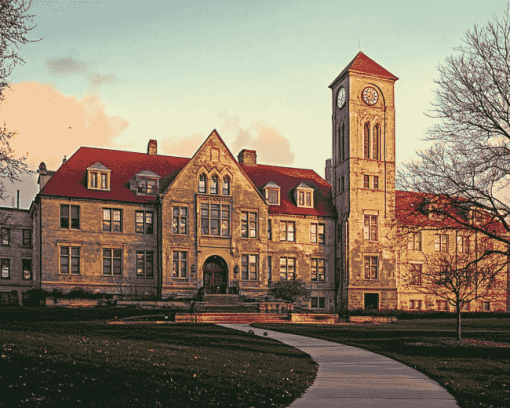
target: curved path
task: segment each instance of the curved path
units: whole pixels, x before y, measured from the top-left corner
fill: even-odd
[[[291,404],[290,408],[329,407],[339,406],[347,408],[368,408],[372,407],[383,408],[390,407],[399,408],[408,407],[417,408],[440,407],[450,408],[458,407],[455,399],[435,381],[406,365],[389,358],[355,347],[308,337],[254,328],[246,324],[219,324],[221,326],[247,332],[252,329],[256,335],[262,336],[265,331],[269,337],[308,353],[318,363],[319,367],[316,379],[303,395]]]

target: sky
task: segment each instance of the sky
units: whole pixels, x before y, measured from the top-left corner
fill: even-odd
[[[30,167],[35,170],[42,160],[49,170],[57,170],[65,154],[68,158],[82,145],[146,153],[149,139],[158,140],[158,154],[191,157],[209,134],[216,129],[235,157],[242,148],[258,150],[258,163],[313,169],[324,178],[325,160],[331,157],[332,145],[330,84],[360,50],[400,79],[395,84],[397,164],[415,157],[415,151],[426,146],[421,139],[433,121],[425,115],[434,99],[434,78],[438,77],[437,67],[461,45],[466,32],[476,25],[483,26],[496,15],[502,16],[507,8],[506,1],[452,0],[444,1],[380,0],[336,1],[306,0],[212,1],[178,0],[43,1],[33,0],[31,9],[36,27],[28,34],[35,42],[21,46],[19,52],[26,64],[16,67],[10,78],[11,87],[0,107],[0,122],[18,134],[12,144],[19,156],[27,154]],[[38,190],[36,173],[15,184],[5,183],[10,196],[0,205],[13,206],[16,190],[20,190],[20,208],[28,208]]]

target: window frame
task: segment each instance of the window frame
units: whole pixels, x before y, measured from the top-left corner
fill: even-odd
[[[370,176],[368,175],[363,175],[363,188],[368,189],[370,188]]]
[[[296,242],[296,236],[295,221],[284,221],[280,220],[280,230],[279,228],[280,236],[280,242]],[[293,239],[289,239],[289,234],[292,234]],[[289,226],[292,225],[292,231],[290,231]],[[285,225],[284,229],[282,229],[282,225]],[[285,239],[282,239],[283,236],[285,236]]]
[[[107,248],[102,248],[103,252],[102,254],[103,266],[103,276],[113,276],[111,277],[119,276],[123,276],[123,264],[124,256],[122,248],[109,247]],[[108,266],[104,264],[106,260],[110,260],[110,265]],[[105,256],[105,251],[110,251],[109,256]],[[110,273],[105,272],[105,268],[110,268]],[[120,256],[116,256],[116,251],[120,251]],[[115,268],[119,268],[119,272],[115,274]],[[120,260],[119,266],[115,266],[116,261],[118,262]]]
[[[1,258],[0,261],[0,278],[6,280],[10,280],[11,278],[11,259],[9,258]],[[4,276],[4,265],[8,266],[7,267],[6,272],[7,270],[6,276]]]
[[[326,224],[324,223],[311,223],[310,228],[310,239],[311,243],[325,244],[326,243],[325,234],[326,228]],[[320,232],[321,230],[322,228],[322,233]]]
[[[255,282],[259,280],[259,258],[258,254],[241,254],[241,281],[248,281]]]
[[[148,250],[137,250],[135,253],[135,274],[136,278],[154,279],[155,278],[154,255],[154,251]],[[143,255],[141,259],[143,262],[142,268],[141,266],[142,273],[139,273],[140,265],[139,261],[140,261],[139,255]],[[151,277],[147,275],[148,268],[146,267],[149,265],[151,266],[152,273]],[[149,254],[151,258],[150,264],[147,259]]]
[[[10,247],[11,245],[11,228],[3,227],[2,227],[0,232],[1,238],[1,246],[6,247]]]
[[[231,180],[229,176],[227,175],[222,178],[222,195],[225,196],[230,196],[231,188]]]
[[[341,176],[340,181],[340,194],[343,194],[345,190],[345,185],[344,176]]]
[[[466,255],[470,253],[470,241],[469,237],[465,236],[457,236],[457,251],[462,254],[466,254]]]
[[[434,237],[434,251],[437,252],[443,252],[447,253],[448,251],[448,235],[446,234],[435,234]]]
[[[135,233],[138,234],[149,235],[154,234],[154,211],[135,210]],[[142,214],[143,221],[139,222],[136,217],[140,214]],[[147,221],[149,213],[150,215],[151,222]],[[140,227],[142,228],[142,231],[139,231]]]
[[[201,194],[207,194],[207,177],[205,174],[201,174],[199,177],[198,182],[198,193]]]
[[[172,210],[172,235],[188,235],[189,208],[186,206],[173,205]],[[184,232],[182,232],[182,228],[180,228],[184,226]],[[182,214],[183,210],[185,210],[185,215]],[[184,219],[184,224],[182,223]],[[176,213],[177,210],[177,215]]]
[[[33,265],[32,258],[22,258],[22,280],[25,281],[29,281],[33,280]],[[25,268],[25,262],[26,262],[29,261],[30,265],[30,272],[29,277],[26,277],[25,273],[28,269]]]
[[[272,260],[272,256],[268,256],[267,259],[267,278],[268,282],[272,282],[273,269]]]
[[[24,247],[31,247],[33,246],[32,239],[32,229],[23,229],[22,232],[22,242]],[[26,237],[25,234],[25,233],[29,233],[28,235],[30,236]]]
[[[373,176],[373,189],[378,190],[379,188],[379,176]]]
[[[371,241],[375,242],[378,241],[378,215],[370,214],[364,214],[364,240],[367,241]],[[367,220],[368,218],[368,222],[367,224]]]
[[[102,231],[107,232],[111,232],[122,233],[123,231],[122,209],[114,208],[102,208],[102,213],[103,217],[102,221],[103,227]],[[118,213],[119,217],[119,221],[114,221],[115,215],[114,217],[114,212]],[[109,219],[105,219],[105,211],[109,211]],[[105,229],[107,221],[109,223],[109,227]],[[114,230],[114,226],[118,226],[118,230]]]
[[[258,239],[259,237],[258,231],[259,221],[258,213],[250,211],[241,211],[241,239]]]
[[[77,245],[69,244],[59,245],[59,275],[65,275],[70,276],[77,275],[81,275],[81,260],[82,256],[81,251],[81,246]],[[78,259],[77,264],[73,264],[73,259]],[[68,268],[67,272],[62,271],[64,266]],[[62,262],[65,257],[67,260],[67,265]],[[66,254],[63,253],[63,249],[67,249],[68,253]],[[73,255],[73,250],[77,250],[77,255],[75,252]],[[73,271],[73,267],[77,267],[76,271]]]
[[[364,125],[363,129],[364,141],[364,154],[363,158],[366,159],[370,159],[370,125],[367,121]]]
[[[325,297],[317,296],[315,296],[310,298],[310,308],[315,309],[324,309],[326,308],[326,304]]]
[[[481,304],[481,311],[484,312],[490,312],[491,310],[490,306],[491,302],[489,301],[482,301]]]
[[[421,311],[422,309],[423,303],[421,299],[409,299],[409,310],[416,310]]]
[[[380,279],[379,278],[379,261],[378,256],[365,255],[364,258],[364,280],[368,280],[372,281]]]
[[[421,286],[422,285],[423,263],[417,262],[410,262],[409,265],[409,285],[417,286]],[[412,269],[414,268],[415,270]]]
[[[81,229],[80,214],[80,206],[78,205],[64,204],[60,204],[60,228],[65,229],[70,229],[79,230]],[[73,218],[73,210],[77,210],[77,216]],[[67,216],[63,213],[63,209],[67,209]],[[75,227],[77,223],[78,227]]]
[[[422,249],[422,234],[420,230],[419,232],[411,233],[408,236],[408,250],[417,251],[421,251]]]
[[[285,256],[284,257],[280,257],[280,263],[279,261],[280,271],[280,281],[295,281],[296,279],[296,263],[297,258],[296,257],[288,256],[289,257]],[[292,260],[292,265],[289,264],[289,260]],[[285,260],[284,264],[282,264],[283,259],[284,260]],[[293,269],[291,273],[290,271],[291,267]],[[292,276],[292,278],[289,277]]]
[[[325,282],[325,278],[326,262],[325,258],[312,258],[311,261],[311,281],[314,282]],[[320,272],[321,268],[322,270],[322,275]],[[314,269],[315,271],[315,278],[314,275]],[[322,261],[322,267],[320,266]]]
[[[159,179],[155,178],[147,177],[140,177],[136,179],[136,191],[137,195],[157,195],[159,191]]]
[[[443,299],[437,299],[436,302],[436,310],[439,311],[448,311],[448,301]]]
[[[188,251],[172,250],[172,279],[188,279],[189,275],[188,271],[189,265],[189,260]]]
[[[375,160],[380,160],[380,124],[376,123],[373,128],[372,134],[373,132],[372,139],[373,139],[372,144],[372,159]]]
[[[265,187],[266,194],[265,192],[266,198],[266,202],[270,205],[280,205],[280,188],[271,187],[267,187],[266,189]],[[274,202],[273,198],[276,198],[276,202]]]
[[[219,193],[219,178],[217,175],[213,175],[211,178],[210,189],[210,194],[213,195],[218,195]]]
[[[231,226],[232,208],[231,204],[218,204],[205,201],[207,202],[201,202],[200,207],[200,231],[201,235],[214,237],[229,238],[231,237]],[[213,223],[216,219],[218,223],[218,234],[212,234],[213,228]],[[219,206],[219,209],[213,209],[218,212],[218,217],[212,217],[212,205]],[[228,210],[228,216],[224,218],[224,212]],[[207,216],[204,216],[205,212],[203,211],[207,211]],[[224,227],[226,221],[226,234]],[[205,232],[205,227],[207,227],[207,232]]]
[[[268,219],[268,225],[267,229],[268,235],[267,239],[270,241],[274,240],[273,239],[272,222],[272,220],[270,219]]]

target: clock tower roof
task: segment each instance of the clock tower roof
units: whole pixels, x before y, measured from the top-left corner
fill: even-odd
[[[398,80],[398,78],[364,54],[363,52],[359,51],[355,58],[349,63],[331,84],[328,88],[332,88],[347,72],[352,72],[371,75],[389,79],[394,81]]]

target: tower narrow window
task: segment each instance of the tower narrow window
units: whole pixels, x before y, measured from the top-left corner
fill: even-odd
[[[345,125],[342,125],[341,138],[341,159],[343,162],[346,158],[345,151]]]
[[[373,137],[373,157],[371,157],[375,160],[380,160],[380,154],[379,156],[380,148],[380,128],[379,124],[376,124],[374,128]]]
[[[364,158],[369,159],[370,151],[370,135],[369,124],[367,121],[364,126]]]
[[[199,190],[198,188],[199,193],[203,193],[205,194],[207,189],[206,182],[206,177],[203,173],[199,178]]]

